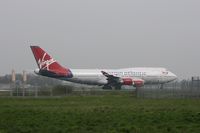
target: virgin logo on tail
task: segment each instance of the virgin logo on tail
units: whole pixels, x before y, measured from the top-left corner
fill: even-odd
[[[53,58],[48,59],[50,60],[45,60],[45,57],[47,57],[47,53],[43,53],[45,54],[42,56],[42,60],[41,57],[38,61],[38,64],[40,69],[45,69],[49,70],[49,66],[52,64],[56,62]]]
[[[38,46],[31,46],[32,51],[36,60],[38,67],[41,70],[48,70],[46,71],[51,73],[49,74],[54,74],[53,76],[62,76],[66,77],[64,76],[72,77],[72,73],[71,73],[70,69],[62,67],[58,62],[51,57],[51,56]]]

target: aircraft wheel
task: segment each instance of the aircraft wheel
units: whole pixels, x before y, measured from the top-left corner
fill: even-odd
[[[106,85],[102,87],[104,88],[102,89],[111,90],[112,90],[112,86]]]
[[[117,85],[119,86],[115,86],[116,91],[117,90],[121,90],[121,85]]]
[[[160,87],[160,89],[163,89],[164,85],[165,84],[161,84]]]

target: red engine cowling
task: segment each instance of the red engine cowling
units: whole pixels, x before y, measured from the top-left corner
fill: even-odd
[[[133,86],[136,87],[142,87],[144,85],[144,81],[142,80],[136,79],[138,80],[134,80],[134,82]]]
[[[133,85],[134,84],[132,79],[130,78],[126,78],[122,79],[122,84],[125,85]]]
[[[122,80],[122,84],[125,85],[133,85],[135,87],[142,87],[144,85],[144,81],[140,79],[124,78]]]

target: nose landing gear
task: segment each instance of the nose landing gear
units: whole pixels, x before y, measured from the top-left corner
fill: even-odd
[[[163,89],[164,88],[164,84],[160,84],[159,87],[159,89]]]

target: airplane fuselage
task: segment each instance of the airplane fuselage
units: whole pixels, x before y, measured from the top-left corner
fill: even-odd
[[[109,74],[114,76],[119,77],[122,79],[125,78],[129,78],[137,80],[138,79],[142,79],[144,82],[144,84],[162,84],[167,83],[176,79],[177,77],[176,75],[169,71],[164,68],[157,68],[141,67],[143,68],[136,67],[138,68],[133,68],[115,69],[70,69],[72,74],[72,77],[68,78],[69,77],[57,77],[58,79],[72,82],[77,83],[92,85],[104,85],[108,84],[107,76],[106,78],[102,73],[102,71],[106,71]],[[38,72],[35,71],[37,74],[45,76],[49,76]]]
[[[119,69],[71,69],[62,66],[47,53],[42,49],[38,46],[31,46],[32,51],[36,60],[38,67],[38,69],[34,72],[40,75],[58,79],[72,82],[77,83],[92,85],[101,85],[105,87],[103,88],[110,88],[112,87],[121,88],[122,85],[127,85],[136,87],[140,87],[146,84],[162,84],[167,83],[176,79],[177,77],[176,75],[164,68],[144,67],[127,68]]]
[[[117,77],[124,78],[140,79],[144,80],[144,84],[163,84],[174,80],[177,78],[176,75],[169,71],[168,71],[164,68],[126,68],[124,69],[71,69],[71,71],[73,75],[73,77],[69,79],[67,78],[64,79],[64,80],[73,82],[78,83],[93,85],[104,85],[108,83],[107,78],[103,75],[101,71],[105,71],[108,73]]]

